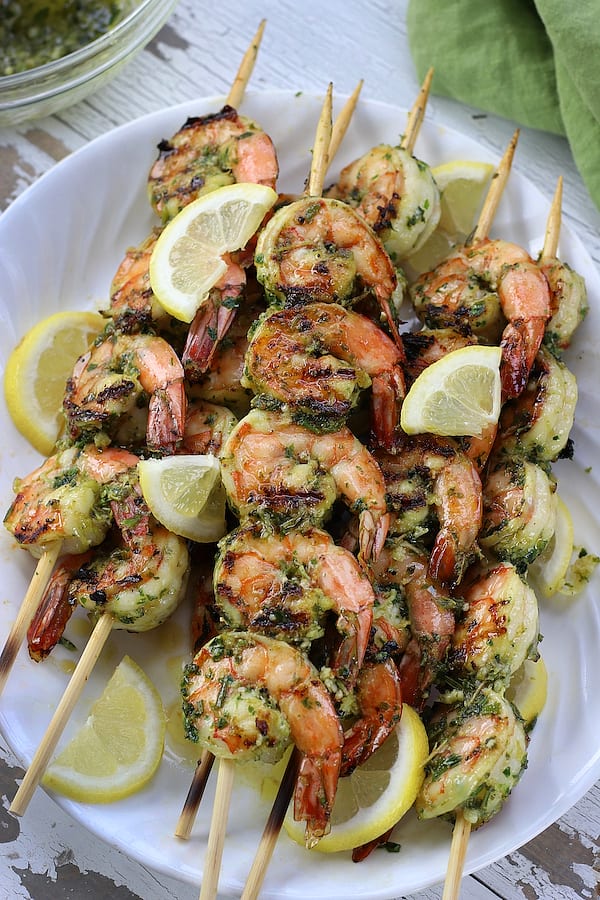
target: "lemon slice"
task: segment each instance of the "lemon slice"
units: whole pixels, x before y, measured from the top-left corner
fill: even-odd
[[[494,165],[484,162],[461,160],[452,160],[431,169],[441,194],[441,213],[438,228],[457,239],[465,237],[473,230],[486,191],[490,183],[494,170]]]
[[[501,384],[499,371],[501,355],[500,347],[472,345],[451,352],[427,367],[415,380],[408,392],[401,409],[401,426],[407,434],[430,433],[451,436],[467,435],[480,436],[487,425],[497,422],[501,405]]]
[[[184,207],[165,228],[158,239],[151,256],[149,271],[152,290],[166,311],[180,321],[191,322],[199,306],[227,269],[223,254],[242,249],[258,229],[265,215],[276,201],[278,194],[268,186],[251,183],[237,183],[213,190]]]
[[[177,455],[156,459],[140,460],[138,468],[141,491],[152,513],[158,521],[171,531],[190,540],[203,543],[218,541],[226,532],[225,513],[226,499],[221,480],[219,459],[211,455]]]
[[[92,803],[111,802],[133,794],[147,784],[156,772],[162,757],[165,734],[165,716],[161,699],[156,689],[142,669],[126,655],[112,675],[99,699],[95,702],[85,723],[47,769],[42,782],[46,787],[78,801]]]
[[[518,710],[525,723],[527,730],[531,729],[545,705],[547,697],[548,676],[544,660],[540,657],[535,661],[526,659],[513,676],[506,692],[506,696]]]
[[[413,804],[423,781],[425,764],[429,751],[425,728],[417,712],[405,703],[400,721],[381,748],[349,776],[339,780],[331,821],[331,831],[316,844],[315,850],[326,853],[350,850],[377,838],[397,823]],[[296,842],[304,845],[305,823],[294,821],[292,804],[284,821],[285,832]]]
[[[105,321],[98,313],[79,311],[62,311],[45,318],[29,330],[9,356],[4,375],[4,390],[8,410],[16,427],[38,452],[46,456],[50,455],[53,451],[62,426],[62,405],[66,382],[78,357],[87,350],[91,342],[104,329]]]
[[[456,242],[456,237],[437,228],[424,243],[420,249],[411,254],[404,265],[405,269],[411,280],[424,273],[432,270],[450,254]]]
[[[560,591],[564,584],[572,557],[574,546],[574,531],[572,519],[568,508],[559,496],[555,493],[556,513],[556,523],[554,533],[544,550],[531,565],[529,571],[543,596],[548,598]]]

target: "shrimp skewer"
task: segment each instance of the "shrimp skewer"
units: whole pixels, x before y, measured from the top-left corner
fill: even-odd
[[[75,572],[70,588],[77,600],[96,617],[96,624],[70,680],[11,805],[10,811],[19,816],[24,814],[84,686],[112,629],[119,628],[131,631],[145,631],[162,623],[174,610],[182,598],[188,572],[189,556],[185,540],[169,533],[153,519],[144,503],[134,470],[122,479],[122,487],[130,486],[128,493],[120,499],[112,501],[113,513],[122,537],[114,549],[108,548]],[[63,593],[58,602],[63,602],[65,598]]]
[[[114,472],[126,469],[135,457],[125,451],[115,450],[100,451],[93,447],[88,447],[81,451],[71,448],[48,459],[28,476],[18,482],[17,494],[4,519],[4,524],[22,546],[40,557],[24,599],[0,655],[0,695],[7,679],[34,615],[46,591],[57,559],[64,552],[77,553],[102,542],[109,524],[109,517],[101,510],[99,496],[101,485],[110,479]]]
[[[333,140],[335,152],[349,121],[360,91],[360,83],[339,117],[343,121],[332,138],[332,84],[327,90],[317,129],[312,163],[306,191],[321,194],[325,172],[332,154],[331,147]],[[296,781],[296,809],[301,806],[312,807],[312,813],[307,813],[307,840],[316,840],[321,828],[325,827],[322,820],[327,806],[322,788],[315,792],[311,785],[315,778],[315,769],[304,759],[297,764],[295,754],[293,754],[284,779],[284,785],[280,790],[281,803],[287,805],[292,784]],[[207,899],[216,895],[233,774],[231,763],[221,759],[219,773],[224,765],[228,767],[217,783],[217,796],[209,836],[209,858],[208,879],[204,878],[200,897]],[[275,811],[270,817],[273,821],[272,829],[268,822],[264,835],[271,835],[271,850],[281,825],[282,816]],[[325,796],[331,789],[331,785],[325,788]],[[257,877],[262,881],[259,869]]]
[[[419,249],[435,229],[439,221],[441,210],[439,191],[429,168],[413,156],[413,150],[423,118],[433,73],[431,68],[426,76],[416,101],[409,115],[406,131],[399,145],[379,144],[342,170],[338,182],[327,191],[327,196],[347,202],[357,210],[381,240],[393,261],[397,264]]]
[[[292,757],[285,772],[279,791],[260,842],[242,894],[242,900],[256,900],[263,882],[284,818],[292,788],[294,767],[294,757]],[[353,748],[353,752],[347,751],[346,766],[350,767],[363,751],[366,755],[384,736],[395,720],[393,710],[401,707],[401,699],[399,693],[395,695],[395,703],[388,703],[388,696],[380,708],[375,707],[373,711],[374,719],[367,717],[346,737]],[[433,72],[431,70],[409,118],[405,139],[408,147],[412,148],[423,114],[430,82]],[[363,686],[366,696],[369,692],[373,676],[377,681],[377,676],[371,672],[366,676]],[[390,680],[394,686],[392,693],[399,690],[396,679],[391,677],[386,669],[386,685]],[[385,730],[381,718],[382,714],[386,720]],[[383,708],[387,709],[387,713],[382,713]]]
[[[475,229],[471,237],[471,242],[486,240],[509,175],[519,135],[517,128],[500,162],[487,194]],[[471,826],[459,810],[456,816],[446,877],[443,894],[443,900],[457,900],[464,862],[471,830]],[[486,440],[490,447],[492,442]]]
[[[149,427],[149,442],[158,446],[171,448],[179,440],[184,404],[183,397],[177,396],[177,387],[170,376],[163,385],[161,375],[157,380],[145,375],[147,383],[142,387],[150,386],[153,396]],[[3,688],[30,621],[32,613],[37,606],[61,550],[60,544],[56,544],[51,551],[44,555],[34,574],[19,615],[16,620],[0,657],[0,694]],[[134,302],[133,326],[126,326],[125,331],[137,331],[140,326],[136,322],[142,321],[148,299],[147,269],[152,246],[157,234],[156,229],[141,251],[127,256],[116,277],[114,302],[115,308],[125,304],[125,320],[128,315],[128,301],[122,296],[127,287],[131,290],[131,281],[139,299]],[[227,100],[231,104],[240,102],[255,60],[265,24],[263,20],[243,60]],[[68,391],[67,399],[72,419],[74,414],[69,402],[74,398]],[[143,348],[137,348],[140,356],[148,356]],[[78,370],[75,378],[84,374]],[[86,408],[86,416],[91,412]],[[142,312],[138,313],[141,304]]]
[[[338,149],[350,122],[359,97],[363,83],[361,79],[331,126],[332,86],[328,86],[316,134],[315,143],[319,147],[313,157],[308,180],[314,190],[320,193],[328,164],[334,156]],[[212,768],[214,757],[209,751],[205,750],[198,764],[175,830],[175,836],[188,839],[201,800],[206,782]],[[232,385],[240,381],[243,368],[243,355],[239,355],[240,363],[237,372],[230,380]],[[216,382],[212,379],[206,387],[199,387],[198,392],[202,397],[207,390],[212,390],[211,385]],[[223,358],[223,365],[229,366],[232,352],[229,348],[227,359]],[[210,398],[222,400],[221,392],[216,395],[209,393]],[[324,152],[325,140],[329,140],[329,151]],[[219,827],[216,821],[215,828]]]

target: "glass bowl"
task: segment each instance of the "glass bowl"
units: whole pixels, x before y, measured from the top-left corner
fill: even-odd
[[[85,46],[61,58],[22,72],[0,77],[0,126],[13,126],[29,119],[50,115],[82,99],[114,77],[123,65],[144,47],[158,31],[177,4],[177,0],[140,0],[128,14],[110,30]]]

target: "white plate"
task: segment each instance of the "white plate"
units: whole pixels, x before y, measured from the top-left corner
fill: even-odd
[[[142,118],[99,138],[58,165],[21,196],[0,219],[0,357],[3,366],[13,345],[36,320],[58,309],[90,307],[107,300],[109,284],[126,247],[143,239],[155,223],[146,198],[145,181],[158,141],[176,131],[188,115],[218,110],[222,99],[212,97]],[[549,672],[549,703],[533,733],[527,772],[499,815],[471,836],[466,863],[467,873],[483,867],[525,843],[558,818],[591,787],[600,774],[600,622],[594,598],[599,586],[597,575],[586,591],[571,603],[545,603],[541,611],[542,650]],[[266,878],[263,896],[336,900],[347,897],[350,882],[354,898],[393,898],[444,880],[451,832],[446,822],[420,823],[408,816],[393,836],[403,847],[396,856],[379,851],[357,866],[345,855],[308,854],[282,835]],[[193,764],[169,748],[156,778],[146,790],[128,800],[107,806],[81,805],[56,797],[61,806],[91,831],[148,866],[196,885],[200,883],[214,784],[214,776],[189,842],[177,841],[172,835],[192,774]],[[580,396],[574,431],[575,460],[556,464],[561,494],[573,511],[578,540],[591,550],[600,552],[599,402],[597,380],[600,339],[600,294],[595,266],[578,238],[563,228],[559,253],[587,279],[591,310],[566,360],[578,377]],[[43,664],[34,666],[22,650],[0,701],[0,725],[8,742],[25,765],[31,758],[67,681],[67,652],[60,648]],[[82,721],[91,698],[98,694],[117,661],[127,652],[141,664],[160,687],[166,706],[177,703],[181,657],[187,658],[186,612],[180,612],[176,620],[145,636],[113,632],[64,738]],[[301,93],[248,94],[242,111],[260,122],[273,137],[281,158],[280,190],[301,191],[309,167],[312,139],[322,100]],[[252,860],[268,809],[250,788],[241,785],[235,791],[222,868],[221,891],[238,896]],[[492,235],[517,241],[535,254],[541,248],[552,185],[546,197],[514,171],[495,219]],[[406,112],[386,105],[361,101],[331,174],[377,142],[397,142],[406,121]],[[33,569],[32,559],[3,532],[0,543],[3,576],[0,609],[0,634],[6,636]],[[472,139],[425,121],[415,153],[432,165],[458,157],[498,161]],[[41,460],[17,434],[3,408],[0,413],[3,444],[0,474],[0,506],[9,508],[13,477],[30,472]],[[71,636],[82,646],[81,618],[71,622]]]

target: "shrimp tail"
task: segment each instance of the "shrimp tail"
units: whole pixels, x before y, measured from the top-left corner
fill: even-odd
[[[350,690],[354,685],[364,659],[371,632],[373,613],[372,607],[362,609],[356,613],[349,611],[343,611],[338,618],[338,629],[342,631],[344,635],[343,639],[336,652],[333,667],[336,673],[343,673],[343,678]]]
[[[428,570],[429,577],[441,584],[454,588],[459,584],[465,571],[472,560],[474,554],[465,552],[460,546],[456,536],[448,529],[442,528],[438,533],[431,552]]]
[[[404,378],[400,367],[395,367],[372,378],[373,423],[376,440],[380,446],[390,449],[394,446],[394,441],[400,420],[400,413],[401,405],[405,395],[405,387]]]
[[[374,850],[387,843],[395,826],[393,826],[378,837],[362,845],[353,849],[352,854],[352,861],[356,863],[360,862],[367,858],[371,853]]]
[[[402,690],[398,670],[394,662],[388,659],[384,662],[364,665],[359,677],[358,693],[361,716],[345,734],[342,758],[341,777],[349,775],[380,747],[400,720],[402,711]]]
[[[379,303],[384,313],[393,339],[399,349],[402,353],[402,357],[404,361],[404,352],[403,343],[399,333],[395,319],[390,305],[389,300],[381,290],[377,290],[376,292]]]
[[[390,515],[387,513],[381,516],[376,520],[372,513],[368,510],[364,510],[360,515],[359,524],[359,561],[363,563],[370,560],[376,560],[383,548],[390,525]]]
[[[218,310],[216,305],[209,296],[205,303],[198,309],[189,329],[182,356],[182,360],[187,380],[191,383],[197,383],[209,367],[217,347],[216,335],[217,331],[217,320]]]
[[[312,849],[330,829],[329,821],[335,798],[341,763],[342,754],[340,750],[329,753],[326,758],[311,758],[303,756],[297,777],[294,798],[294,816],[296,821],[306,821],[305,842],[307,849]]]
[[[197,383],[209,368],[220,341],[225,336],[235,317],[236,308],[228,308],[219,304],[210,295],[206,302],[199,308],[189,329],[183,352],[182,358],[187,380],[192,383]]]
[[[409,643],[400,661],[398,668],[402,686],[403,701],[407,703],[418,711],[422,709],[426,700],[426,686],[427,676],[423,670],[420,646],[417,640],[413,638]]]
[[[147,445],[152,450],[161,450],[167,453],[173,453],[183,439],[185,427],[186,409],[187,403],[183,381],[175,381],[163,388],[156,391],[150,399],[147,431]]]
[[[92,557],[91,552],[66,556],[51,577],[27,631],[28,652],[32,660],[39,662],[46,658],[61,639],[67,624],[76,605],[76,601],[69,594],[69,588],[74,572]]]
[[[515,319],[506,326],[501,340],[502,358],[500,371],[503,397],[507,399],[511,399],[520,395],[526,386],[531,368],[544,336],[546,318],[538,316],[527,319]]]

